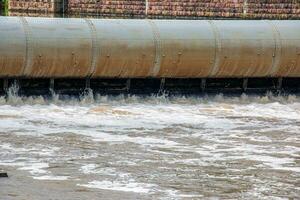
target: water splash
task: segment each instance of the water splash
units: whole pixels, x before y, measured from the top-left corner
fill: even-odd
[[[19,90],[19,86],[17,82],[14,82],[11,87],[7,90],[6,99],[8,104],[12,105],[16,105],[24,103],[23,102],[22,98],[18,95]]]
[[[54,90],[52,89],[50,89],[50,92],[51,100],[53,103],[54,104],[58,104],[59,102],[59,94],[56,94]]]
[[[248,199],[262,199],[265,195],[263,188],[267,188],[271,194],[288,194],[291,199],[298,197],[296,192],[292,193],[290,188],[297,188],[299,166],[297,162],[299,149],[300,95],[276,95],[269,93],[262,95],[253,95],[227,96],[222,94],[199,96],[184,96],[154,95],[150,96],[122,95],[114,96],[95,94],[87,90],[77,97],[60,95],[53,92],[50,97],[34,96],[26,97],[18,95],[17,87],[13,87],[5,97],[0,97],[0,137],[1,141],[0,148],[2,155],[0,163],[14,173],[17,170],[24,170],[34,179],[24,183],[28,188],[37,186],[33,182],[37,180],[42,181],[42,186],[52,181],[56,181],[57,186],[74,185],[70,190],[75,191],[81,186],[108,190],[107,194],[115,194],[126,190],[152,192],[154,197],[179,198],[201,198],[201,195],[218,196],[233,199],[238,198],[241,193]],[[81,170],[86,168],[87,174]],[[206,192],[212,190],[211,195]],[[174,182],[179,184],[174,187]]]
[[[83,93],[76,97],[77,96],[60,95],[50,90],[50,96],[19,96],[19,86],[16,81],[7,91],[5,96],[0,96],[0,105],[10,105],[14,106],[23,105],[47,105],[51,104],[58,105],[77,105],[82,106],[96,104],[109,104],[113,105],[142,103],[149,104],[207,104],[215,102],[222,103],[227,103],[246,104],[253,103],[264,104],[277,102],[282,104],[286,104],[300,102],[300,95],[283,95],[285,94],[278,95],[268,92],[264,95],[249,95],[244,93],[239,96],[232,96],[224,95],[221,93],[213,95],[196,96],[189,96],[179,95],[171,96],[167,93],[163,92],[159,94],[154,94],[149,96],[129,95],[119,94],[121,95],[108,95],[94,94],[91,89],[87,89],[83,91]]]
[[[82,105],[89,104],[93,104],[95,102],[94,93],[93,95],[93,90],[89,88],[87,88],[87,90],[86,88],[82,94],[81,94],[79,98],[80,104],[84,104]]]

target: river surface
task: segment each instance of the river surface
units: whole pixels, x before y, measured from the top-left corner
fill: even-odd
[[[72,98],[61,99],[58,95],[48,100],[41,97],[31,97],[23,98],[14,96],[0,97],[0,169],[9,173],[9,178],[0,178],[0,200],[21,199],[31,200],[66,199],[70,200],[79,199],[280,199],[296,199],[300,197],[300,97],[291,95],[275,97],[271,95],[255,96],[226,97],[219,95],[206,97],[150,97],[98,96],[94,99],[90,96],[83,97],[79,100]]]

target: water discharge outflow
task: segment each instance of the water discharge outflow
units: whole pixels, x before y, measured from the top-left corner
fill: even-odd
[[[8,190],[10,196],[26,196],[32,199],[47,199],[43,193],[33,192],[42,190],[57,191],[49,194],[51,198],[58,198],[63,195],[67,199],[74,199],[82,196],[96,199],[100,196],[104,199],[143,199],[152,198],[159,199],[232,198],[262,199],[267,198],[297,198],[300,190],[298,186],[300,167],[298,161],[299,150],[300,97],[295,95],[285,96],[274,96],[270,94],[259,96],[243,95],[235,98],[218,95],[201,98],[197,97],[174,97],[156,96],[150,97],[99,96],[93,99],[87,94],[79,99],[71,98],[62,100],[58,95],[52,99],[13,96],[0,99],[0,167],[14,175],[5,182],[0,182],[0,195],[5,199]],[[22,185],[19,187],[11,187],[11,185]]]

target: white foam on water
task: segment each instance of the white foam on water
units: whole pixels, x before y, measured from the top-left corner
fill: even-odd
[[[18,162],[14,160],[8,160],[10,161],[6,161],[0,162],[0,167],[1,165],[4,166],[17,167],[21,167],[19,169],[22,167],[26,166],[26,163],[24,162]]]
[[[46,174],[49,172],[44,168],[49,168],[49,164],[47,163],[29,163],[31,164],[27,163],[29,164],[25,164],[25,166],[18,169],[21,170],[29,171],[32,175]]]
[[[0,148],[3,150],[10,152],[21,154],[24,153],[28,153],[36,155],[45,156],[50,156],[56,154],[54,153],[60,150],[60,148],[58,147],[47,147],[39,145],[38,144],[34,147],[26,147],[28,148],[20,147],[13,147],[11,144],[7,143],[2,143],[4,144],[0,144]]]
[[[97,164],[80,163],[78,171],[84,175],[94,175],[105,176],[105,180],[94,180],[80,186],[99,189],[141,193],[151,193],[160,192],[165,193],[170,197],[193,198],[193,194],[186,194],[180,191],[163,189],[153,183],[142,183],[131,174],[118,171],[114,165],[137,166],[141,163],[154,163],[159,165],[159,161],[169,164],[176,164],[197,166],[201,167],[215,165],[222,165],[222,162],[239,160],[254,161],[258,163],[255,167],[262,169],[282,170],[296,173],[300,173],[300,167],[297,160],[300,150],[299,144],[300,122],[300,100],[299,96],[276,97],[269,94],[261,97],[243,95],[239,97],[232,97],[228,98],[221,95],[200,98],[196,97],[176,97],[172,98],[160,97],[152,97],[144,98],[133,96],[128,98],[120,97],[98,96],[95,100],[89,95],[81,97],[81,100],[71,99],[63,101],[57,96],[50,101],[41,97],[35,98],[16,97],[13,92],[8,99],[0,98],[0,133],[10,133],[20,137],[24,136],[37,137],[48,137],[51,133],[62,138],[68,132],[90,140],[93,144],[106,143],[110,145],[123,144],[133,144],[138,146],[137,151],[142,150],[149,154],[154,154],[160,161],[148,159],[142,160],[115,160],[111,167],[102,168]],[[69,151],[65,150],[65,156],[54,158],[64,147],[46,147],[42,145],[31,145],[23,144],[18,146],[7,143],[0,143],[0,165],[13,166],[31,173],[33,178],[39,180],[68,180],[69,176],[54,176],[48,169],[51,162],[67,162]],[[78,159],[91,159],[97,157],[97,153],[92,156],[83,155]],[[194,158],[185,158],[188,153],[195,154]],[[20,155],[19,159],[10,157]],[[263,193],[258,192],[258,199]],[[248,169],[238,169],[242,171]]]
[[[39,180],[54,181],[64,181],[69,179],[69,176],[52,176],[46,175],[44,176],[34,176],[33,179]]]
[[[18,170],[27,171],[33,176],[48,174],[51,172],[47,171],[47,170],[49,167],[48,163],[41,163],[29,158],[21,158],[26,161],[20,162],[19,162],[15,160],[5,160],[0,162],[0,166],[6,166],[13,167],[17,167]]]
[[[40,180],[57,181],[61,181],[66,180],[70,178],[69,176],[53,176],[51,172],[47,170],[49,168],[49,164],[48,163],[44,163],[32,162],[33,161],[29,159],[28,158],[26,162],[18,162],[12,161],[14,160],[8,161],[0,162],[0,166],[4,166],[9,167],[7,166],[13,167],[17,167],[18,170],[27,171],[31,174],[33,179]],[[27,158],[22,158],[25,159]]]
[[[51,172],[47,170],[49,169],[49,164],[47,159],[43,159],[43,157],[50,157],[54,155],[61,148],[55,147],[46,147],[42,145],[36,144],[36,146],[32,146],[28,147],[26,144],[22,144],[23,147],[15,147],[8,143],[0,144],[0,157],[3,157],[0,161],[0,165],[4,166],[17,167],[18,170],[27,171],[31,174],[33,178],[43,180],[47,177],[51,177]],[[13,159],[9,158],[9,155],[13,155],[14,157]],[[20,155],[16,157],[15,155]]]
[[[130,177],[130,174],[116,171],[116,169],[111,167],[100,167],[99,165],[95,164],[88,164],[80,167],[79,171],[80,171],[85,174],[95,174],[105,176],[111,176],[122,179],[126,179],[126,178]]]
[[[81,186],[89,188],[106,190],[110,190],[126,192],[143,193],[150,193],[156,185],[143,183],[137,183],[133,181],[129,182],[110,181],[92,181],[87,184],[78,184],[78,186]]]
[[[80,169],[80,171],[84,173],[85,174],[90,174],[95,173],[95,171],[98,166],[99,165],[93,164],[89,164],[82,166]]]

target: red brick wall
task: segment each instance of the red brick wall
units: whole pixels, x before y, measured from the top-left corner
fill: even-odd
[[[190,17],[243,17],[243,0],[201,0],[203,1],[195,0],[185,0],[171,1],[149,0],[149,7],[148,14],[151,16],[167,16]]]
[[[9,0],[9,10],[12,11],[31,12],[47,13],[49,12],[51,13],[60,12],[60,8],[62,0]]]
[[[66,6],[70,15],[80,15],[85,16],[86,14],[94,16],[120,17],[131,18],[186,18],[190,19],[205,18],[236,18],[259,19],[300,19],[300,0],[64,0],[69,3]],[[63,0],[10,0],[9,7],[11,11],[24,11],[46,13],[60,12]]]
[[[151,16],[167,16],[190,17],[220,17],[224,18],[228,17],[233,18],[262,18],[275,19],[300,18],[300,0],[174,0],[149,0],[149,9],[148,14]]]
[[[61,16],[54,13],[48,12],[49,13],[35,12],[25,12],[13,11],[9,11],[8,14],[8,16],[17,16],[32,17],[46,17],[50,18],[59,17]]]
[[[145,0],[69,0],[68,7],[69,12],[72,13],[85,13],[98,14],[104,16],[106,15],[111,16],[129,16],[127,17],[136,16],[140,16],[144,17],[145,15]]]
[[[254,0],[248,0],[247,11],[247,16],[251,17],[252,18],[270,18],[274,19],[277,18],[281,19],[290,18],[300,18],[300,0],[260,0],[262,1]]]
[[[70,13],[85,13],[103,16],[109,16],[113,17],[115,16],[132,17],[136,16],[152,18],[201,18],[205,17],[216,18],[250,18],[255,19],[259,18],[276,19],[286,19],[295,18],[300,19],[300,0],[148,0],[148,6],[146,10],[146,0],[69,0],[69,6],[68,8]]]

